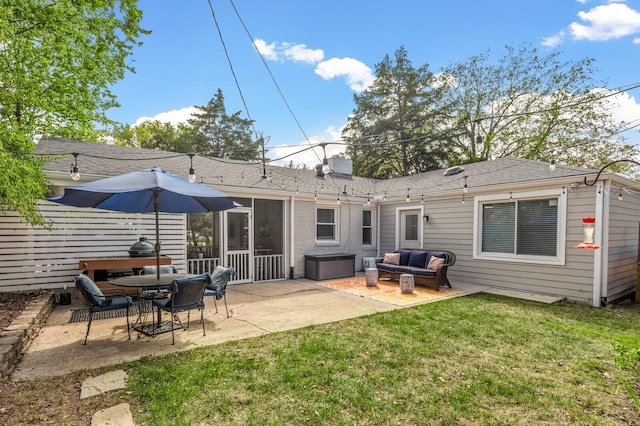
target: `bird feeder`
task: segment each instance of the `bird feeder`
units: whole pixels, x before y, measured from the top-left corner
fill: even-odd
[[[576,247],[579,249],[595,250],[600,248],[600,246],[594,242],[595,221],[595,217],[584,217],[582,220],[583,224],[584,240]]]

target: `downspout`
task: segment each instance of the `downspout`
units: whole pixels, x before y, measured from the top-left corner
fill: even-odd
[[[377,210],[376,219],[376,244],[377,250],[376,257],[381,257],[381,249],[380,244],[381,238],[380,234],[381,226],[381,218],[380,214],[381,210],[381,206],[378,202],[376,208]]]
[[[294,233],[295,225],[294,221],[295,215],[295,196],[290,196],[290,229],[289,233],[290,239],[290,248],[289,246],[290,254],[290,258],[289,262],[290,266],[289,271],[289,279],[294,279],[295,251],[295,239],[294,241],[295,231]]]
[[[596,217],[594,233],[594,241],[599,242],[601,249],[594,250],[593,281],[593,293],[592,306],[597,307],[601,307],[602,285],[602,276],[603,252],[602,248],[605,242],[603,241],[604,203],[605,185],[599,183],[596,187],[595,210],[595,217]],[[610,188],[610,182],[607,180],[606,188]]]

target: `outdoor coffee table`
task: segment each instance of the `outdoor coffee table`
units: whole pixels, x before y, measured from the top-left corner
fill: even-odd
[[[168,287],[174,280],[194,276],[193,274],[175,273],[161,274],[158,280],[157,274],[134,275],[117,278],[110,281],[112,285],[129,288],[141,288],[144,290],[155,290],[159,291]],[[158,308],[157,319],[155,322],[149,323],[140,322],[139,324],[135,324],[133,328],[142,333],[151,336],[166,332],[171,331],[171,323],[173,319],[162,321],[162,311]],[[181,324],[173,322],[173,329],[182,328]],[[141,298],[148,301],[156,296]],[[140,314],[142,314],[142,306],[140,306]]]

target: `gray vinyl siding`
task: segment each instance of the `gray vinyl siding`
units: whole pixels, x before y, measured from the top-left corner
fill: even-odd
[[[607,288],[603,295],[609,300],[614,300],[629,293],[635,289],[637,276],[638,238],[638,232],[640,225],[640,196],[636,194],[623,192],[623,200],[618,200],[619,190],[612,189],[609,195],[609,227],[607,260],[608,264],[607,277]]]
[[[593,188],[581,187],[568,194],[567,206],[566,247],[565,265],[543,265],[520,262],[473,259],[473,221],[474,199],[473,195],[466,195],[464,205],[461,197],[438,200],[425,200],[424,213],[430,216],[430,221],[423,224],[423,247],[429,249],[445,249],[453,251],[457,256],[456,264],[448,270],[448,276],[454,288],[456,282],[483,285],[520,291],[547,294],[580,301],[591,301],[593,293],[593,278],[594,262],[593,251],[585,251],[574,248],[583,240],[582,218],[585,211],[595,215],[595,192]],[[399,204],[382,206],[381,253],[395,250],[395,209]]]
[[[310,254],[319,254],[342,253],[355,254],[355,271],[362,271],[362,256],[376,256],[376,248],[368,247],[363,249],[362,240],[362,213],[363,207],[361,203],[354,203],[342,202],[339,208],[339,236],[341,240],[337,243],[319,244],[315,242],[316,228],[316,206],[336,207],[335,202],[330,202],[297,201],[295,205],[295,239],[295,247],[294,278],[304,277],[304,256]]]

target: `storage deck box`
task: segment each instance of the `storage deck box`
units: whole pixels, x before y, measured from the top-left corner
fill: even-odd
[[[305,255],[305,278],[319,281],[324,280],[355,276],[355,254],[338,253],[336,254]]]

